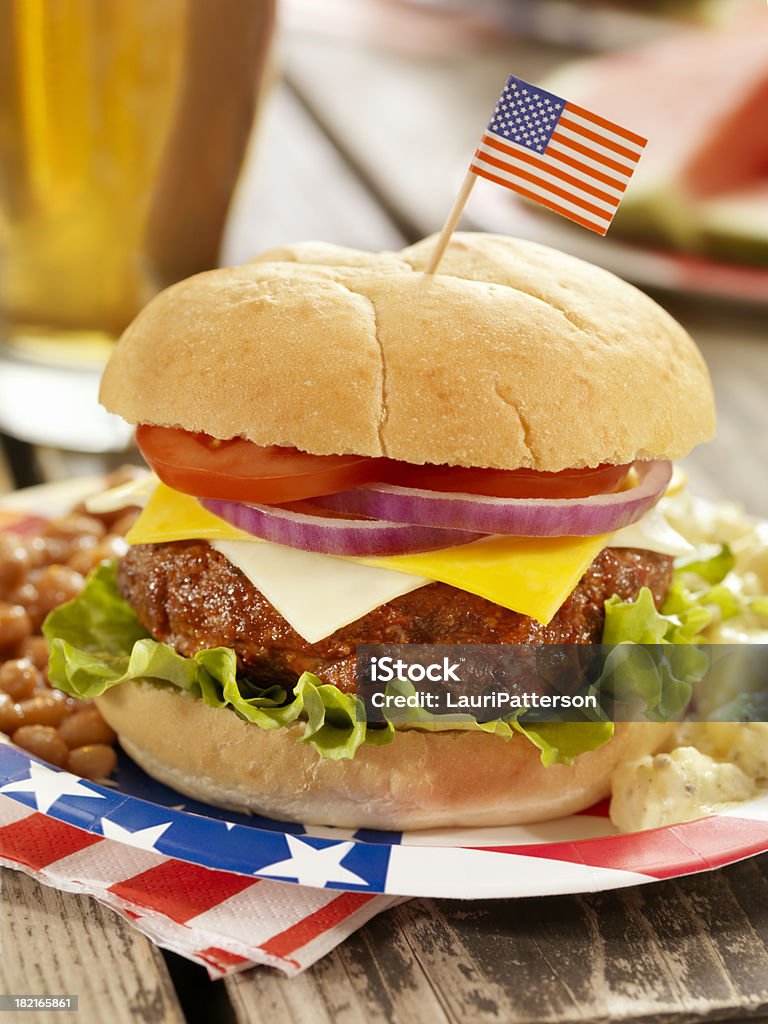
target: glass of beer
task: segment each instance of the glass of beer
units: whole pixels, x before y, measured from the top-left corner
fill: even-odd
[[[25,430],[7,410],[22,403],[19,381],[37,379],[39,401],[42,366],[66,369],[92,367],[94,378],[118,335],[154,293],[181,278],[215,266],[230,201],[244,158],[269,60],[276,0],[17,0],[0,0],[0,430],[23,436]],[[66,390],[67,376],[58,373],[59,388],[43,386],[42,393]],[[35,401],[35,393],[27,392],[23,401]]]

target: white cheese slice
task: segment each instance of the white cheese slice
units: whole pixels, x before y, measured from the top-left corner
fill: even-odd
[[[309,643],[315,643],[393,599],[432,582],[422,577],[391,570],[370,567],[332,556],[307,552],[267,542],[253,543],[246,540],[211,540],[211,545],[240,570],[300,635]]]

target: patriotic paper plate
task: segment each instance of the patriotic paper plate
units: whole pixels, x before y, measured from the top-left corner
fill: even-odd
[[[123,755],[109,787],[88,781],[44,764],[6,741],[0,744],[0,792],[44,814],[100,836],[210,868],[316,887],[398,895],[467,898],[530,896],[597,891],[670,878],[719,867],[768,850],[768,796],[742,804],[727,813],[661,829],[632,834],[616,835],[603,804],[579,815],[530,826],[439,830],[405,833],[303,826],[225,811],[189,799],[151,779]],[[95,486],[92,480],[24,491],[0,503],[8,513],[0,512],[0,528],[13,526],[13,509],[28,512],[31,527],[35,516],[56,515]]]

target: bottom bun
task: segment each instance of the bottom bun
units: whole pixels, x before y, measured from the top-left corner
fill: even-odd
[[[335,761],[322,758],[310,745],[300,742],[301,724],[266,730],[242,720],[231,710],[212,708],[181,690],[143,680],[122,684],[97,699],[99,710],[117,734],[126,752],[151,776],[190,797],[219,806],[305,824],[401,831],[451,826],[483,826],[520,824],[551,819],[580,811],[610,794],[610,775],[618,764],[658,750],[670,734],[671,725],[654,723],[620,723],[612,740],[597,750],[579,755],[571,765],[542,766],[537,748],[519,734],[508,740],[480,732],[401,730],[389,745],[360,747],[353,760]]]

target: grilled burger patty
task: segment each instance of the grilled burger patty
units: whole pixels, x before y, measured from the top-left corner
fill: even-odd
[[[673,559],[668,556],[636,549],[605,549],[595,560],[548,626],[443,583],[432,583],[387,603],[317,643],[306,642],[237,567],[203,541],[184,541],[164,544],[133,546],[120,562],[118,580],[122,594],[134,608],[143,626],[157,639],[172,646],[187,657],[202,649],[224,645],[235,650],[241,674],[264,685],[275,682],[291,687],[302,672],[309,671],[346,692],[355,692],[355,645],[365,643],[598,643],[602,636],[605,600],[616,593],[623,601],[634,597],[644,585],[650,588],[658,606],[670,587]]]

